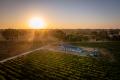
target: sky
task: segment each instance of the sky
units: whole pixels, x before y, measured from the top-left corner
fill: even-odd
[[[47,28],[51,28],[68,29],[87,29],[85,28],[94,29],[102,29],[113,28],[117,29],[120,28],[120,0],[0,0],[0,28],[29,28],[28,23],[29,19],[35,16],[45,19],[44,20],[47,25]]]

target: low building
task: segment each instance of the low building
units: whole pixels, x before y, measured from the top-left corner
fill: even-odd
[[[83,51],[82,48],[80,48],[76,46],[75,46],[64,44],[60,45],[59,44],[60,49],[64,51],[65,51],[73,52],[80,53]]]
[[[86,50],[83,48],[81,48],[76,46],[65,44],[61,44],[63,45],[59,45],[59,49],[62,51],[69,52],[77,53],[81,56],[85,56],[98,57],[99,55],[99,50],[95,48],[94,49],[90,51]]]

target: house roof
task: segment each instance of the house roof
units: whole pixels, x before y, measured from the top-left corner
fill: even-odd
[[[78,49],[80,50],[82,48],[79,48],[79,47],[67,44],[62,44],[61,46],[65,47],[66,48]]]

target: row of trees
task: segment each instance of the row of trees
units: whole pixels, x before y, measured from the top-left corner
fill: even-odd
[[[1,34],[2,34],[3,37],[7,40],[26,40],[30,37],[30,33],[28,31],[24,30],[10,29],[5,29],[7,30],[3,30]]]
[[[84,34],[80,34],[79,32],[73,33],[72,32],[68,34],[68,33],[61,30],[58,30],[53,33],[55,37],[56,37],[60,40],[67,41],[120,41],[120,37],[118,29],[116,32],[116,30],[114,31],[115,30],[107,31],[107,30],[93,31],[89,32],[89,34],[87,34],[87,32]]]
[[[44,31],[40,30],[41,31],[37,30],[26,30],[10,29],[5,29],[7,30],[3,30],[1,34],[2,34],[3,37],[7,40],[27,40],[33,37],[36,39],[41,40],[43,40],[39,38],[43,38],[48,39],[46,38],[52,36],[56,38],[60,41],[69,41],[67,42],[72,41],[70,42],[76,41],[74,42],[81,41],[120,41],[120,39],[119,30],[109,30],[111,31],[103,30],[90,31],[84,30],[84,34],[82,31],[82,33],[80,32],[81,30],[75,32],[74,30],[74,32],[70,32],[62,30],[52,30],[46,31],[48,30]]]

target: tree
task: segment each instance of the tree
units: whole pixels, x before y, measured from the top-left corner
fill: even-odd
[[[7,29],[2,32],[2,36],[7,40],[18,40],[22,38],[22,36],[26,35],[26,32],[20,30],[12,29]]]
[[[60,40],[64,40],[66,35],[62,30],[57,30],[53,33],[53,37],[54,36]]]

